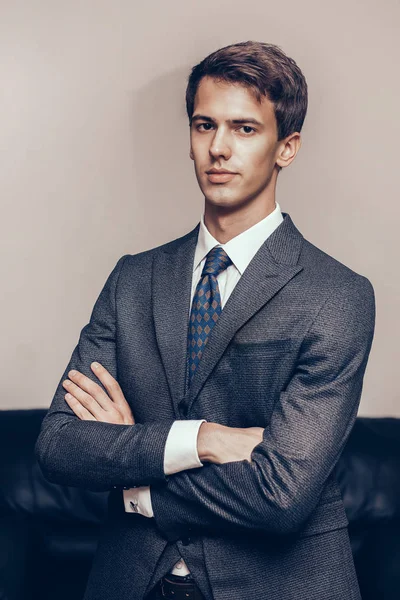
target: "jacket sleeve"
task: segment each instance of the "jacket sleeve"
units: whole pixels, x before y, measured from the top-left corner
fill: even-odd
[[[91,361],[99,361],[117,380],[116,341],[116,295],[118,279],[127,255],[123,255],[118,261],[108,278],[95,304],[88,324],[82,329],[78,343],[60,380],[49,409],[44,418],[35,447],[36,458],[46,478],[54,483],[84,488],[95,491],[105,491],[117,486],[128,487],[166,481],[163,465],[165,442],[174,419],[130,425],[123,425],[79,419],[65,401],[66,390],[61,386],[71,369],[75,369],[83,373],[105,389],[90,368]]]
[[[375,300],[373,288],[369,280],[357,274],[350,282],[334,291],[322,305],[304,337],[292,378],[274,406],[270,421],[263,434],[263,441],[254,448],[251,459],[220,464],[206,463],[203,468],[171,475],[165,485],[152,485],[151,498],[156,524],[165,537],[172,541],[187,535],[188,531],[208,531],[240,529],[245,533],[250,530],[279,534],[292,533],[300,529],[317,505],[325,483],[338,460],[355,422],[362,390],[364,375],[373,339],[375,323]]]

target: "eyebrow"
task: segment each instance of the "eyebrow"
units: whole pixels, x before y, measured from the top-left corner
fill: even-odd
[[[250,117],[248,118],[232,119],[228,119],[227,122],[229,123],[236,124],[240,124],[251,123],[257,125],[261,127],[263,126],[263,124],[255,119]],[[197,114],[192,117],[192,122],[196,121],[201,120],[212,123],[216,123],[215,119],[212,118],[204,115]]]

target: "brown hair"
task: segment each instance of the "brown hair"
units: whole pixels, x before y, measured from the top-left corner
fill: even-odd
[[[195,96],[200,82],[203,77],[208,76],[220,81],[239,83],[247,87],[252,91],[259,103],[264,95],[274,103],[278,134],[278,142],[294,132],[300,132],[306,115],[308,101],[307,84],[303,74],[293,59],[289,57],[277,46],[272,44],[252,41],[248,41],[230,45],[217,50],[205,58],[198,64],[192,68],[188,81],[186,92],[186,107],[190,125],[193,113]]]

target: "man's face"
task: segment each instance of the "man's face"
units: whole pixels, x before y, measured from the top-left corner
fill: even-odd
[[[200,82],[196,95],[190,134],[190,157],[194,160],[196,176],[206,202],[215,206],[235,209],[268,195],[268,189],[273,173],[277,174],[276,160],[283,143],[277,143],[277,128],[273,105],[265,96],[260,104],[248,89],[242,85],[216,81],[209,77],[204,77]],[[208,172],[212,169],[232,171],[231,174],[215,174]]]

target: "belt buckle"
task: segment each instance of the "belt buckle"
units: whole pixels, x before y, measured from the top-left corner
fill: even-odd
[[[160,581],[160,586],[161,594],[163,598],[167,598],[167,594],[164,588],[164,580],[162,577]]]
[[[164,578],[161,578],[160,583],[160,588],[161,594],[163,598],[168,598],[167,592],[165,591],[164,586]],[[185,592],[185,595],[189,600],[195,598],[195,596],[193,592]]]

